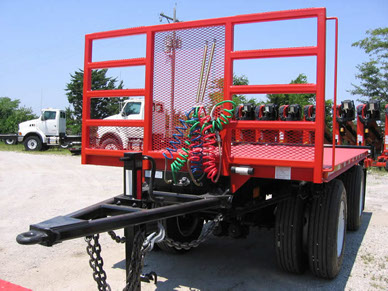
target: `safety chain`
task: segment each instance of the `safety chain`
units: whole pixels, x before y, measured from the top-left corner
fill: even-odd
[[[219,214],[212,220],[206,223],[199,238],[190,242],[181,242],[175,241],[169,238],[165,237],[165,232],[163,227],[159,226],[159,233],[155,232],[146,237],[144,231],[137,231],[134,237],[129,272],[127,275],[126,285],[122,291],[129,291],[136,290],[140,285],[140,277],[144,264],[144,258],[147,252],[150,252],[153,248],[155,242],[160,242],[164,239],[169,247],[173,247],[179,250],[183,249],[188,250],[197,247],[207,239],[223,219],[222,214]],[[110,285],[106,282],[107,276],[103,268],[103,260],[101,256],[101,246],[99,242],[99,234],[85,237],[85,241],[88,243],[87,252],[90,257],[89,264],[93,271],[93,277],[98,286],[98,290],[105,291],[110,291],[111,289]],[[125,237],[120,237],[113,231],[107,232],[116,243],[125,243]],[[156,282],[157,278],[155,273],[152,272],[144,277],[147,279],[152,279]]]
[[[222,214],[220,214],[215,217],[215,219],[210,221],[206,223],[198,239],[194,240],[190,242],[183,242],[175,241],[170,238],[166,237],[165,241],[169,247],[173,247],[178,250],[184,249],[185,250],[189,250],[192,248],[198,247],[198,246],[209,238],[209,237],[213,232],[213,231],[219,224],[223,219]]]
[[[131,258],[129,270],[126,281],[126,285],[122,291],[131,291],[138,290],[140,285],[140,277],[142,269],[144,264],[144,260],[145,252],[142,251],[143,247],[143,243],[145,239],[144,233],[143,231],[139,231],[135,234],[133,242]]]
[[[101,256],[101,246],[99,242],[99,234],[95,234],[92,236],[87,236],[85,239],[88,245],[86,249],[88,254],[90,257],[89,264],[93,271],[93,279],[97,282],[98,286],[98,290],[105,291],[110,291],[111,289],[109,285],[106,281],[107,277],[106,273],[103,268],[103,260]]]
[[[156,272],[152,272],[141,276],[141,272],[143,268],[145,255],[153,249],[155,243],[162,241],[165,237],[165,229],[159,221],[158,226],[160,231],[154,232],[146,237],[144,231],[140,231],[136,232],[133,242],[129,272],[127,275],[126,285],[123,290],[128,291],[137,290],[140,283],[140,278],[149,283],[152,279],[156,284],[157,278]],[[94,234],[96,235],[86,237],[85,239],[88,244],[87,251],[90,257],[89,264],[93,270],[93,277],[98,286],[98,290],[108,291],[112,290],[107,282],[106,283],[107,276],[103,268],[103,260],[101,256],[101,246],[99,243],[99,234]],[[112,239],[118,243],[125,243],[126,239],[127,238],[118,236],[114,231],[109,231],[108,233]]]
[[[124,236],[122,237],[118,236],[114,231],[108,231],[108,233],[112,239],[113,240],[117,242],[118,243],[124,243],[126,242],[126,238]]]

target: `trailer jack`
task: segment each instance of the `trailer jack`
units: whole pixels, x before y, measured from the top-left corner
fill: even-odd
[[[45,246],[51,246],[64,241],[82,237],[86,237],[89,242],[93,241],[98,245],[98,233],[111,232],[118,229],[124,229],[125,238],[117,240],[126,244],[126,259],[127,287],[130,280],[140,282],[140,277],[146,281],[157,281],[156,273],[151,273],[140,276],[141,262],[145,252],[152,249],[154,244],[165,238],[165,231],[161,222],[165,219],[189,214],[198,213],[206,210],[207,215],[216,217],[222,209],[227,207],[231,200],[227,190],[223,194],[209,193],[201,195],[182,194],[167,192],[153,191],[155,175],[155,164],[151,157],[143,156],[139,153],[125,153],[122,159],[124,163],[124,194],[109,199],[69,214],[55,217],[37,224],[30,225],[30,230],[18,235],[16,239],[19,244],[27,245],[38,244]],[[150,160],[152,169],[150,183],[144,187],[140,184],[142,180],[142,163],[145,159]],[[90,262],[93,269],[97,268]],[[99,285],[99,288],[106,288]]]

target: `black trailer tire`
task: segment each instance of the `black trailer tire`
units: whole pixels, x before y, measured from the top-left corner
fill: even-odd
[[[335,179],[325,185],[325,189],[324,193],[313,199],[310,211],[308,237],[308,256],[310,269],[314,275],[321,278],[330,279],[335,278],[338,274],[341,268],[344,254],[346,235],[346,216],[347,212],[346,197],[346,190],[341,180]]]
[[[303,251],[303,237],[304,215],[304,206],[305,204],[303,200],[297,197],[292,197],[278,204],[276,211],[275,228],[275,247],[278,266],[283,270],[287,272],[299,274],[303,273],[305,269],[307,258]]]
[[[42,143],[41,139],[37,136],[29,136],[24,142],[24,146],[26,151],[40,151],[42,148]]]
[[[4,141],[6,145],[12,145],[16,144],[16,139],[8,138],[10,139],[5,139]]]
[[[386,160],[385,169],[388,173],[388,161],[387,162]]]
[[[101,145],[101,149],[116,150],[121,150],[122,148],[122,146],[120,144],[116,139],[112,138],[108,138],[104,140]]]
[[[361,224],[362,214],[364,205],[365,193],[365,185],[364,172],[362,166],[356,165],[350,169],[342,175],[342,180],[344,184],[346,190],[347,200],[347,229],[353,231],[357,231]]]
[[[166,233],[166,237],[176,242],[180,243],[184,243],[191,242],[198,239],[200,237],[203,227],[204,220],[194,215],[188,214],[188,215],[166,219],[164,222]],[[165,240],[161,242],[156,244],[161,250],[172,253],[178,253],[182,254],[187,252],[189,250],[183,249],[179,249],[175,247],[169,245]]]

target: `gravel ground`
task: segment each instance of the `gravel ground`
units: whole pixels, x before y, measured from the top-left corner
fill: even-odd
[[[0,279],[35,290],[96,290],[96,285],[92,278],[85,249],[87,243],[82,239],[68,241],[49,248],[41,246],[22,246],[17,244],[15,240],[17,234],[28,230],[29,225],[60,215],[66,214],[115,195],[122,193],[122,168],[80,165],[80,157],[33,155],[25,153],[0,152]],[[273,232],[269,230],[260,230],[252,231],[248,238],[240,240],[212,238],[196,249],[184,255],[170,255],[159,251],[153,252],[146,257],[144,271],[156,271],[159,278],[158,284],[142,283],[142,290],[264,290],[269,289],[306,290],[310,289],[337,290],[388,290],[388,175],[384,172],[374,172],[368,176],[366,206],[361,229],[357,232],[348,232],[343,267],[341,272],[335,280],[329,281],[314,278],[309,271],[302,275],[289,275],[278,270],[275,263],[275,254],[272,244]],[[125,276],[124,247],[113,242],[107,235],[103,233],[101,240],[104,264],[112,290],[122,290]]]

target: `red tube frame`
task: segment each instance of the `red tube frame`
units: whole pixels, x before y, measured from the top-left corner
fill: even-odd
[[[89,140],[89,126],[144,126],[144,154],[150,155],[156,158],[162,158],[161,152],[152,152],[152,102],[154,43],[154,36],[156,32],[210,26],[224,25],[225,29],[225,59],[224,82],[224,100],[230,100],[233,94],[254,93],[316,93],[316,122],[306,122],[260,121],[259,128],[283,130],[288,129],[315,131],[315,157],[314,161],[306,160],[255,160],[231,156],[231,129],[258,129],[258,121],[235,121],[230,124],[223,140],[223,165],[222,174],[229,175],[230,164],[246,164],[270,166],[282,166],[289,167],[292,162],[292,168],[312,171],[309,180],[318,183],[322,183],[323,172],[328,172],[334,169],[335,155],[332,156],[332,168],[323,170],[325,99],[326,31],[326,20],[336,19],[336,49],[338,44],[338,18],[326,18],[326,8],[310,8],[306,9],[261,13],[205,20],[183,22],[153,26],[124,29],[90,34],[85,36],[84,82],[83,99],[82,152],[82,164],[95,164],[118,165],[120,162],[113,162],[113,157],[122,156],[125,151],[118,151],[90,149]],[[240,51],[233,51],[234,33],[235,25],[251,23],[298,19],[317,18],[317,45],[309,47],[264,49]],[[317,71],[316,84],[289,84],[233,86],[233,60],[245,59],[292,57],[299,56],[317,56]],[[139,96],[145,96],[145,115],[144,120],[90,120],[90,99],[99,97]],[[133,35],[146,34],[146,58],[140,58],[96,62],[92,62],[92,48],[94,40]],[[91,69],[123,67],[125,66],[145,66],[145,89],[114,90],[104,91],[91,91]],[[335,59],[335,79],[334,106],[336,103],[337,54],[336,50]],[[334,117],[333,125],[337,122]],[[333,139],[333,153],[335,152]]]

